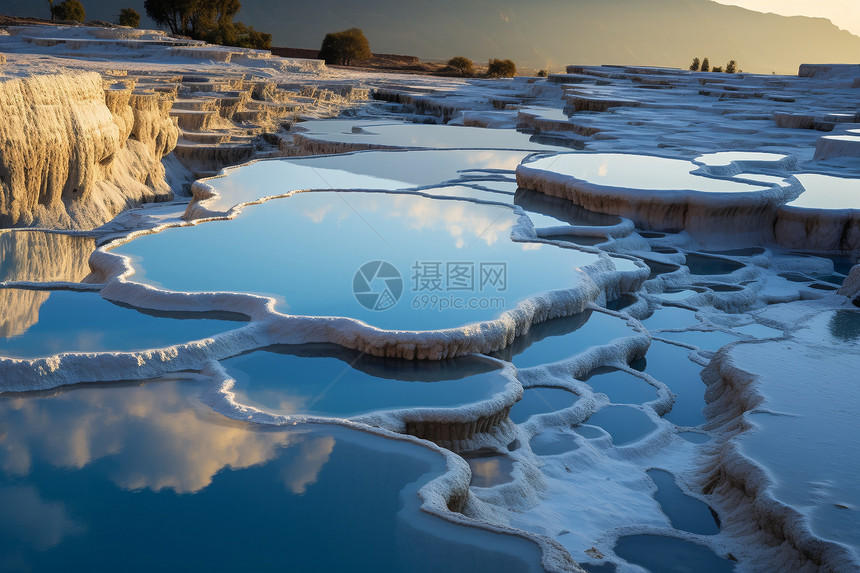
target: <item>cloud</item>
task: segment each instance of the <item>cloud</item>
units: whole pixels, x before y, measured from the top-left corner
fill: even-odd
[[[175,378],[136,386],[78,388],[49,397],[14,398],[0,401],[0,467],[8,474],[26,477],[36,459],[59,468],[80,469],[102,458],[112,457],[109,479],[122,489],[173,490],[178,493],[197,492],[208,486],[217,473],[227,468],[236,470],[266,463],[280,456],[285,448],[302,445],[290,483],[298,490],[312,483],[334,445],[334,438],[310,438],[304,431],[258,431],[246,424],[228,420],[214,413],[198,400],[199,386]]]
[[[293,493],[299,495],[304,494],[308,487],[316,483],[320,471],[328,460],[334,448],[336,441],[331,435],[308,439],[300,446],[299,459],[281,469],[280,476],[286,488]]]
[[[0,507],[4,508],[0,514],[0,534],[6,539],[38,551],[44,551],[61,543],[66,537],[84,533],[87,527],[69,517],[66,507],[60,502],[44,500],[33,486],[0,486]]]

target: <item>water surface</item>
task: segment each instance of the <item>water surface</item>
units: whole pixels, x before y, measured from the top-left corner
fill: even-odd
[[[0,229],[0,282],[11,281],[46,282],[52,281],[81,282],[90,272],[88,261],[90,254],[95,250],[96,244],[94,238],[38,231],[9,231]]]
[[[690,173],[697,167],[688,161],[649,156],[609,153],[565,153],[527,163],[528,167],[547,170],[601,186],[658,191],[688,191],[714,193],[758,193],[769,188],[730,180],[712,178]]]
[[[688,359],[689,349],[654,340],[651,345],[644,360],[645,364],[644,371],[669,387],[670,391],[676,395],[674,404],[671,411],[663,417],[679,426],[697,426],[705,422],[705,418],[702,409],[705,405],[704,399],[705,385],[699,376],[702,367]]]
[[[85,352],[128,351],[160,348],[204,338],[243,326],[243,316],[229,313],[177,312],[150,311],[116,304],[93,292],[51,291],[34,291],[23,289],[1,289],[0,295],[6,295],[7,305],[0,320],[0,356],[27,358],[47,356],[65,352]]]
[[[545,431],[534,436],[530,442],[530,447],[533,452],[540,456],[545,456],[556,455],[573,451],[579,448],[579,441],[576,436],[564,430],[552,428]]]
[[[740,345],[731,351],[733,362],[756,374],[756,388],[765,398],[760,410],[747,415],[756,428],[737,437],[740,451],[777,478],[769,487],[769,495],[802,513],[805,521],[815,535],[850,547],[855,553],[860,552],[860,490],[856,477],[860,471],[860,432],[857,425],[857,405],[860,395],[857,374],[860,364],[860,311],[843,310],[818,313],[791,335],[797,340],[764,342],[756,345]],[[764,364],[761,356],[768,357]]]
[[[220,196],[206,201],[207,207],[224,211],[234,205],[297,190],[324,189],[367,189],[372,190],[423,187],[450,181],[493,175],[497,170],[512,173],[528,152],[483,149],[479,150],[463,150],[369,151],[343,155],[297,158],[260,161],[227,171],[226,175],[208,180]]]
[[[827,175],[804,173],[794,175],[801,183],[806,190],[797,198],[786,206],[808,209],[837,210],[860,210],[860,195],[857,191],[860,186],[860,179],[853,179]]]
[[[615,553],[625,560],[640,566],[653,573],[728,573],[734,571],[734,562],[718,557],[712,550],[705,546],[675,538],[652,535],[634,535],[621,537],[614,548]]]
[[[703,502],[685,494],[676,483],[675,478],[671,473],[661,470],[653,469],[646,472],[657,487],[655,498],[675,529],[703,535],[713,535],[719,533],[719,527],[709,506]]]
[[[508,129],[493,129],[427,124],[395,124],[361,125],[360,129],[354,129],[348,132],[318,131],[316,127],[326,122],[306,122],[301,126],[309,131],[301,134],[312,140],[360,145],[386,146],[400,148],[464,149],[473,148],[542,151],[553,150],[563,150],[574,145],[572,140],[568,145],[560,138],[546,139]]]
[[[732,334],[716,330],[712,331],[688,330],[687,331],[673,332],[666,331],[652,332],[652,335],[661,338],[690,345],[705,350],[716,351],[726,345],[739,340],[739,337]]]
[[[563,225],[598,227],[608,227],[620,224],[622,219],[615,215],[610,215],[588,210],[565,199],[550,196],[536,191],[525,189],[517,189],[514,202],[526,211],[536,227],[551,227]]]
[[[701,155],[694,160],[708,166],[726,166],[733,162],[741,162],[745,163],[752,162],[761,162],[774,163],[779,162],[789,157],[783,154],[740,151],[731,151],[727,152],[720,152]]]
[[[695,311],[673,306],[664,306],[659,308],[649,317],[640,321],[644,326],[650,330],[655,330],[663,328],[681,328],[691,326],[696,326],[701,324],[697,318]]]
[[[511,482],[514,478],[511,474],[513,467],[513,460],[507,456],[499,454],[491,450],[479,450],[461,454],[468,463],[472,473],[470,486],[486,488]]]
[[[623,446],[637,441],[656,429],[654,422],[642,411],[635,407],[623,405],[611,405],[603,408],[589,417],[587,423],[604,429],[609,433],[615,446]]]
[[[554,319],[532,326],[528,333],[515,339],[509,346],[490,355],[511,362],[520,369],[553,363],[568,359],[593,346],[604,345],[615,339],[636,334],[625,319],[601,312],[587,311],[575,315]]]
[[[694,253],[687,253],[685,264],[692,275],[720,275],[729,274],[737,270],[744,268],[744,264],[728,259]]]
[[[273,571],[285,568],[300,571],[474,571],[478,564],[500,570],[539,571],[539,550],[529,542],[452,525],[418,511],[417,488],[445,470],[443,457],[415,445],[334,426],[295,426],[272,429],[227,420],[211,412],[196,399],[207,383],[194,380],[169,378],[146,384],[78,387],[56,393],[0,397],[0,421],[4,438],[0,443],[0,499],[5,510],[0,515],[0,568],[4,571],[115,571],[120,562],[124,571]]]
[[[299,414],[344,417],[354,416],[374,411],[410,408],[457,407],[488,399],[505,388],[508,379],[502,375],[499,364],[485,358],[469,356],[440,361],[417,361],[374,357],[332,345],[305,344],[301,345],[279,345],[222,361],[229,375],[236,380],[235,390],[238,402],[259,407],[267,411],[287,415]]]
[[[591,386],[594,391],[606,394],[612,403],[619,404],[629,403],[634,404],[640,404],[657,399],[657,389],[641,379],[627,372],[612,368],[600,367],[582,379]]]
[[[277,310],[298,315],[351,317],[383,329],[424,330],[448,328],[493,319],[531,295],[550,290],[571,289],[583,279],[578,267],[597,261],[597,256],[551,245],[513,242],[509,236],[518,219],[512,208],[448,199],[437,199],[406,194],[351,192],[310,192],[247,207],[237,219],[164,230],[160,233],[144,235],[114,250],[133,258],[135,280],[177,291],[229,291],[267,294],[278,299]]]
[[[525,422],[534,415],[552,412],[571,407],[578,399],[577,395],[564,389],[543,387],[525,389],[521,400],[514,404],[510,413],[510,419],[517,424]]]

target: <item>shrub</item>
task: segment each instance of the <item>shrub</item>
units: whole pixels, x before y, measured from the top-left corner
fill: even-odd
[[[723,71],[723,70],[722,66],[716,66],[712,68],[711,72],[716,73],[722,73]]]
[[[84,7],[79,0],[65,0],[53,8],[53,16],[60,20],[84,22],[86,17]]]
[[[538,71],[537,76],[543,78],[548,77],[548,71],[544,69],[542,69]]]
[[[700,61],[698,57],[695,57],[692,62],[688,69],[691,71],[699,71],[700,67]]]
[[[118,20],[119,25],[135,28],[139,27],[141,17],[139,13],[132,8],[123,8],[120,12]]]
[[[710,70],[710,63],[708,58],[707,57],[703,59],[700,70],[701,69],[702,72],[709,72]]]
[[[458,76],[469,77],[475,75],[475,70],[473,62],[470,59],[460,56],[452,58],[448,61],[444,71]]]
[[[271,34],[256,31],[252,26],[245,25],[242,21],[235,22],[224,22],[218,24],[207,32],[203,39],[210,43],[231,46],[256,49],[270,49],[272,37]]]
[[[349,66],[354,62],[370,59],[372,55],[368,41],[360,28],[352,28],[339,32],[326,34],[322,43],[319,55],[327,64],[337,64]]]
[[[493,59],[489,61],[487,76],[497,78],[508,78],[516,76],[516,65],[512,60],[508,59],[505,60]]]
[[[150,18],[160,25],[168,27],[171,33],[218,44],[259,49],[268,49],[271,45],[271,35],[256,31],[253,27],[232,19],[241,9],[241,0],[145,0],[144,5],[146,12]]]
[[[726,73],[732,74],[737,73],[738,69],[737,68],[737,62],[734,60],[730,60],[726,66],[725,70],[725,74]]]

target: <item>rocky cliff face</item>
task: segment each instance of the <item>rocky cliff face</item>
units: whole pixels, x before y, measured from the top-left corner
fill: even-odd
[[[175,147],[179,132],[175,123],[168,115],[173,96],[157,93],[135,93],[133,82],[106,83],[98,73],[62,73],[10,79],[0,82],[0,172],[0,226],[41,226],[57,228],[93,228],[109,220],[123,209],[142,202],[171,199],[172,193],[166,182],[161,158]]]

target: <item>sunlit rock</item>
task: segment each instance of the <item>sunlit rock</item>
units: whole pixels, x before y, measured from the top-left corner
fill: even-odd
[[[101,77],[95,73],[39,75],[0,82],[0,107],[6,119],[0,126],[0,140],[4,143],[0,158],[0,224],[17,226],[38,225],[54,227],[94,227],[108,220],[122,210],[141,202],[167,199],[173,196],[164,179],[163,155],[172,150],[179,132],[170,121],[159,121],[167,111],[163,106],[152,109],[151,98],[137,97],[132,101],[129,86],[115,84],[104,90]]]

